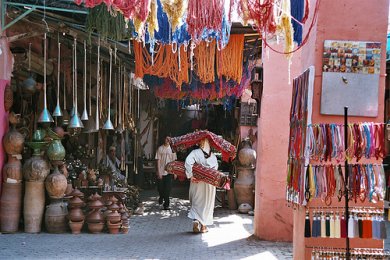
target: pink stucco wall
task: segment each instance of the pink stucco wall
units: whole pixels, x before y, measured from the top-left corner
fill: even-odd
[[[325,116],[320,114],[321,83],[322,79],[321,73],[323,44],[324,40],[345,40],[368,41],[377,41],[382,43],[382,55],[378,103],[378,115],[376,118],[356,117],[349,117],[349,122],[360,122],[364,121],[383,122],[384,118],[385,70],[386,66],[385,61],[385,55],[387,35],[389,1],[385,0],[375,1],[375,4],[369,1],[345,0],[335,7],[333,1],[322,1],[318,19],[318,23],[316,33],[316,48],[314,49],[316,72],[314,88],[313,107],[313,123],[326,122],[343,122],[343,116]],[[310,239],[306,240],[303,238],[304,226],[304,210],[294,211],[294,259],[310,259],[310,250],[302,250],[307,246],[312,245]],[[351,241],[351,247],[382,247],[384,242],[368,240],[363,243],[355,239]],[[343,246],[345,242],[340,240],[333,241],[324,241],[320,244],[334,247]]]
[[[261,108],[261,115],[258,121],[258,133],[256,177],[255,216],[255,235],[261,239],[277,241],[291,241],[293,228],[292,213],[292,209],[286,207],[285,196],[285,183],[287,167],[287,156],[289,132],[289,116],[292,88],[289,84],[288,61],[284,55],[281,55],[265,49],[263,53],[263,80],[264,84]],[[291,74],[290,78],[291,80],[301,72],[300,67],[300,53],[295,53],[292,59]]]
[[[258,155],[256,172],[255,235],[261,239],[287,241],[294,240],[294,259],[305,259],[304,252],[305,243],[303,238],[304,222],[304,210],[293,210],[287,207],[285,201],[285,187],[289,126],[289,113],[291,98],[291,85],[288,85],[288,63],[284,56],[265,50],[263,54],[264,74],[264,89],[261,109],[262,113],[258,123],[258,140],[257,151]],[[349,121],[370,121],[383,122],[385,77],[385,53],[388,16],[388,0],[380,0],[375,2],[359,0],[347,0],[343,1],[321,1],[317,25],[314,27],[308,43],[293,57],[291,71],[291,79],[300,74],[311,65],[315,65],[315,73],[312,122],[342,122],[342,116],[326,116],[320,115],[321,74],[323,42],[325,39],[336,40],[381,41],[383,46],[379,95],[379,113],[377,118],[352,117]],[[317,1],[311,0],[311,8]]]

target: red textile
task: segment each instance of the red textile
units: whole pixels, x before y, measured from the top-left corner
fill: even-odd
[[[201,130],[181,136],[177,137],[170,138],[169,142],[170,142],[171,147],[174,151],[178,151],[183,150],[192,146],[199,143],[203,139],[207,138],[211,146],[222,153],[222,160],[226,161],[233,160],[236,155],[236,148],[231,143],[211,132],[206,130]]]
[[[193,167],[193,177],[198,181],[202,181],[222,189],[223,188],[229,191],[230,187],[230,177],[218,171],[195,163]],[[165,170],[169,173],[177,175],[179,180],[185,180],[186,178],[184,162],[177,161],[173,161],[166,165]]]

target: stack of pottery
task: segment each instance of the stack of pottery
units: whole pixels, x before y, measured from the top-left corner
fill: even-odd
[[[22,169],[20,160],[22,159],[21,154],[24,147],[24,136],[15,129],[15,125],[19,122],[19,117],[12,113],[10,113],[9,121],[12,125],[9,131],[4,135],[3,144],[4,149],[8,156],[8,161],[3,168],[3,187],[0,202],[0,214],[1,232],[8,233],[18,232],[19,221],[21,212],[22,198]]]
[[[25,232],[30,233],[39,233],[41,229],[42,220],[45,207],[45,193],[44,182],[50,171],[49,163],[45,160],[41,154],[41,150],[47,145],[47,142],[43,141],[45,135],[45,131],[37,129],[34,133],[32,142],[26,142],[26,145],[33,149],[33,156],[25,162],[23,166],[23,174],[25,181],[24,210],[24,224]]]
[[[101,233],[104,227],[104,217],[101,211],[101,209],[104,205],[101,201],[101,196],[96,193],[89,197],[89,201],[88,206],[90,210],[91,210],[87,216],[87,220],[88,226],[89,231],[94,234]]]
[[[45,216],[45,220],[46,228],[49,233],[61,233],[66,232],[67,226],[67,219],[68,211],[66,205],[62,200],[64,198],[64,194],[67,188],[67,180],[65,176],[59,171],[58,166],[63,164],[62,160],[65,158],[65,149],[61,142],[61,137],[54,132],[48,128],[47,130],[47,134],[52,140],[49,145],[47,151],[47,155],[52,165],[54,165],[54,169],[52,173],[46,178],[45,185],[47,191],[51,200],[51,204],[47,208]]]
[[[119,203],[119,211],[118,211],[121,215],[121,228],[120,230],[122,234],[127,234],[129,229],[129,214],[127,208],[121,203]]]
[[[77,189],[75,189],[69,195],[71,198],[68,203],[69,211],[68,215],[69,223],[70,228],[72,232],[72,234],[80,234],[83,226],[85,217],[82,208],[85,204],[83,200],[82,199],[84,195],[84,194]]]
[[[106,216],[107,226],[108,229],[110,234],[118,234],[121,226],[121,215],[118,211],[120,208],[117,203],[117,199],[113,196],[111,200],[112,203],[108,207],[110,211]]]
[[[240,210],[242,208],[247,209],[248,204],[253,210],[254,204],[254,200],[255,178],[254,173],[256,165],[256,151],[252,149],[250,140],[247,139],[241,142],[241,148],[238,153],[238,158],[239,164],[237,168],[238,173],[238,177],[234,183],[234,190],[236,199],[239,206],[239,210],[242,213],[247,213]],[[240,207],[243,203],[246,207]]]

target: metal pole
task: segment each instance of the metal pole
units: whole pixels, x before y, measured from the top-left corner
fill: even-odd
[[[348,226],[349,214],[348,197],[349,193],[348,188],[348,160],[346,154],[346,153],[348,146],[348,107],[344,107],[344,136],[345,156],[345,162],[344,185],[344,189],[345,195],[344,193],[345,199],[345,215],[346,237],[346,259],[349,260],[350,258],[350,247],[348,233]]]

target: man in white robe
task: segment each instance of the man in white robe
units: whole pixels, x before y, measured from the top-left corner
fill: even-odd
[[[191,208],[187,216],[193,220],[193,232],[197,233],[201,232],[203,233],[208,231],[206,225],[213,225],[213,216],[215,201],[216,187],[201,181],[196,181],[193,177],[192,168],[195,162],[209,168],[218,169],[218,164],[216,156],[211,151],[208,139],[203,139],[200,144],[200,148],[192,151],[187,157],[185,161],[186,176],[191,180],[189,194],[189,199],[191,204]]]

